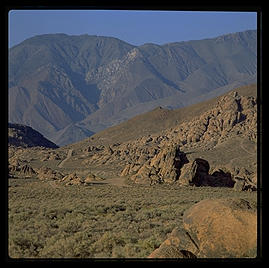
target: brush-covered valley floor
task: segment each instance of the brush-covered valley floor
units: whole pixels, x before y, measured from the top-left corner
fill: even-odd
[[[184,211],[201,200],[211,198],[225,198],[230,197],[243,198],[256,205],[257,201],[257,192],[236,192],[232,188],[214,187],[194,187],[190,186],[182,187],[175,185],[159,185],[149,186],[133,184],[123,179],[118,179],[119,184],[112,183],[118,180],[113,178],[111,183],[94,183],[87,185],[76,185],[70,186],[54,183],[54,181],[41,181],[35,178],[19,179],[10,178],[8,188],[8,212],[9,244],[8,253],[10,258],[145,258],[166,239],[168,234],[176,227],[181,225]]]

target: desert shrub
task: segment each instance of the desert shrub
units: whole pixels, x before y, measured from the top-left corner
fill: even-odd
[[[167,238],[167,236],[173,229],[181,224],[184,211],[197,202],[205,198],[240,197],[255,202],[257,193],[243,192],[236,192],[231,189],[204,187],[200,188],[188,187],[181,188],[174,186],[157,186],[151,187],[143,186],[119,187],[110,185],[74,186],[63,186],[59,189],[52,188],[48,183],[37,180],[26,180],[17,182],[14,178],[10,183],[8,204],[9,244],[9,253],[11,257],[18,258],[26,257],[37,258],[95,258],[100,257],[135,258],[146,257]]]
[[[157,236],[154,235],[146,239],[140,240],[138,241],[138,245],[140,246],[142,250],[145,255],[148,255],[157,248],[158,248],[163,241],[163,239],[161,239]]]
[[[87,257],[87,254],[85,254],[85,240],[82,240],[78,239],[78,237],[74,235],[75,236],[61,237],[53,237],[47,241],[46,246],[42,251],[40,254],[41,257],[50,258],[64,258],[83,257]],[[84,242],[84,245],[82,245],[82,241]]]
[[[40,251],[43,249],[44,245],[37,235],[30,234],[27,232],[22,232],[20,233],[12,234],[9,239],[9,256],[12,258],[19,258],[27,256],[28,257],[33,258],[39,256]]]

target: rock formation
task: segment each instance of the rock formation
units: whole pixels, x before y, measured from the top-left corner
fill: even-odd
[[[128,164],[123,170],[121,174],[123,176],[133,174],[130,179],[138,183],[144,183],[148,182],[149,184],[162,183],[172,183],[178,180],[180,175],[180,170],[185,163],[188,163],[188,160],[185,154],[181,152],[179,146],[168,146],[162,150],[157,154],[153,157],[145,161],[141,161],[135,164]],[[144,156],[142,155],[139,160]]]
[[[20,177],[32,177],[36,175],[36,172],[30,165],[26,164],[22,165],[18,163],[15,165],[9,165],[9,177],[15,177],[13,176]]]
[[[59,180],[63,178],[63,174],[61,172],[54,170],[53,170],[50,168],[44,166],[42,167],[38,170],[38,175],[37,177],[42,180]]]
[[[90,173],[86,176],[86,177],[83,182],[87,185],[87,184],[91,184],[92,182],[96,182],[101,181],[104,179],[100,177],[95,175],[96,174]]]
[[[257,104],[255,97],[239,95],[236,91],[231,91],[230,93],[218,98],[208,110],[188,120],[184,120],[177,126],[163,131],[158,134],[153,134],[137,138],[131,142],[113,143],[109,145],[95,144],[89,139],[90,142],[84,147],[83,151],[87,153],[87,157],[82,163],[87,166],[92,165],[109,165],[121,167],[121,171],[116,175],[126,176],[136,183],[144,183],[148,184],[163,183],[172,183],[176,181],[182,185],[210,186],[231,187],[235,184],[234,178],[237,177],[244,179],[248,185],[256,183],[251,180],[256,175],[255,158],[256,153],[255,148],[257,134],[257,118],[256,114]],[[215,158],[214,163],[211,163],[211,167],[214,171],[209,174],[209,170],[206,164],[198,163],[198,160],[192,164],[188,162],[185,152],[197,151],[206,152],[214,150],[223,147],[223,151],[221,153],[226,160],[225,164],[219,159]],[[241,158],[239,151],[244,151],[244,157],[253,158],[254,161],[249,160],[248,167],[242,163],[237,164],[236,161],[232,161],[233,157],[239,159]],[[235,152],[237,156],[228,155]],[[238,151],[233,151],[235,145]],[[248,187],[243,186],[242,189],[247,189]],[[211,162],[211,159],[203,158],[207,160]],[[246,147],[250,144],[251,148]],[[191,162],[195,161],[192,157]],[[123,129],[118,131],[127,131]],[[227,154],[224,152],[227,148]],[[251,187],[248,189],[255,189]]]
[[[213,140],[218,140],[218,142],[222,142],[233,135],[242,134],[255,142],[257,138],[256,131],[257,133],[257,126],[256,109],[257,105],[255,97],[250,96],[240,96],[235,92],[233,91],[222,97],[213,108],[189,121],[184,122],[177,128],[175,130],[180,140],[182,145],[200,142],[206,144]]]
[[[167,239],[161,245],[161,246],[150,254],[148,258],[238,258],[255,258],[257,250],[257,215],[256,208],[246,200],[242,199],[208,199],[203,200],[189,208],[183,215],[183,226],[175,228]]]
[[[209,171],[210,167],[208,161],[205,160],[200,158],[198,158],[193,161],[191,168],[191,177],[189,180],[189,185],[202,186],[224,187],[233,187],[235,182],[232,178],[232,176],[229,172],[225,173],[224,171],[220,169],[220,170],[213,172],[210,176]]]
[[[84,180],[75,173],[70,173],[72,174],[66,175],[66,176],[62,178],[61,182],[64,182],[66,186],[67,185],[80,185],[84,183]]]
[[[254,191],[257,189],[255,183],[250,180],[246,177],[241,177],[237,176],[231,171],[225,167],[223,169],[219,168],[215,169],[211,174],[209,174],[210,166],[207,160],[199,158],[196,158],[193,162],[188,164],[183,167],[181,171],[181,175],[179,179],[179,184],[182,185],[202,186],[221,187],[228,187],[233,188],[238,191],[247,191],[245,190]]]
[[[109,176],[124,176],[136,183],[148,184],[167,183],[176,183],[182,185],[232,187],[236,190],[255,190],[257,186],[257,156],[256,152],[257,124],[257,102],[252,89],[250,94],[240,95],[236,91],[232,91],[212,101],[209,107],[201,106],[195,106],[186,113],[186,120],[185,113],[172,116],[174,126],[151,134],[146,134],[130,141],[122,142],[102,134],[92,137],[70,148],[74,153],[67,158],[74,159],[82,168],[89,169],[93,167],[100,171],[105,165],[109,171]],[[52,167],[60,164],[55,161],[65,159],[67,149],[45,150],[40,149],[40,156],[34,150],[35,160],[46,161],[43,165]],[[16,161],[26,164],[30,164],[30,155],[32,151],[26,152],[25,149],[9,146],[10,164]],[[121,129],[120,124],[117,128],[119,138],[124,132],[124,137],[128,136],[128,129],[125,124]],[[39,177],[58,177],[40,171]],[[131,122],[139,123],[143,116]],[[197,109],[194,117],[188,114]],[[167,112],[169,119],[173,111]],[[17,167],[9,167],[15,171]],[[152,117],[156,112],[152,112]],[[113,132],[112,136],[117,134]]]
[[[173,230],[169,235],[167,239],[160,245],[160,247],[153,251],[148,257],[149,258],[197,258],[196,255],[199,251],[199,249],[195,243],[191,240],[188,234],[184,229],[176,227]]]

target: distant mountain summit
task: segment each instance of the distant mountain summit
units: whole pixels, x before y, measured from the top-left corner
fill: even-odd
[[[9,123],[8,126],[8,141],[9,145],[18,146],[25,147],[23,148],[32,147],[37,147],[54,148],[52,149],[58,148],[58,146],[44,137],[43,135],[36,131],[32,128],[28,126],[19,124],[13,124]]]
[[[170,109],[179,108],[220,95],[237,86],[256,82],[257,34],[255,30],[244,31],[209,39],[170,43],[162,45],[146,44],[139,46],[134,46],[115,38],[89,35],[71,36],[64,34],[50,34],[35,36],[9,49],[9,122],[29,125],[59,145],[63,145],[78,141],[110,126],[115,125],[137,115],[151,110],[158,106]]]

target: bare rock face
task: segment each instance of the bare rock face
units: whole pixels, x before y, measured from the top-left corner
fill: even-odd
[[[185,154],[184,153],[180,151],[180,147],[177,145],[178,146],[173,146],[166,148],[153,158],[151,162],[151,166],[155,167],[155,169],[160,169],[158,173],[159,177],[161,177],[164,182],[168,182],[168,183],[177,181],[180,175],[180,170],[185,163],[188,163],[188,161]]]
[[[243,199],[206,199],[194,205],[186,211],[183,216],[183,226],[180,228],[175,228],[166,240],[154,251],[147,257],[151,258],[239,258],[252,258],[256,257],[257,243],[257,217],[256,208],[247,201]]]
[[[224,171],[220,168],[214,171],[210,174],[208,173],[210,168],[208,161],[198,158],[193,161],[191,167],[187,166],[191,169],[186,171],[182,175],[179,180],[181,184],[199,186],[223,187],[228,187],[233,188],[237,191],[256,191],[257,189],[255,182],[251,181],[248,177],[242,176],[235,176],[232,172],[228,171]],[[241,170],[239,174],[245,174]]]
[[[257,103],[256,98],[249,96],[241,96],[236,92],[231,92],[221,98],[214,107],[189,121],[182,122],[179,126],[174,129],[174,132],[182,145],[193,145],[198,142],[205,145],[209,144],[214,141],[222,142],[226,140],[230,137],[236,135],[240,134],[255,142],[257,138]]]
[[[185,163],[188,163],[188,160],[185,154],[181,152],[179,146],[170,146],[166,147],[157,154],[152,158],[142,164],[135,174],[131,176],[131,180],[132,180],[138,183],[145,183],[146,181],[150,184],[161,183],[172,183],[178,180],[180,175],[180,170]],[[128,167],[127,165],[122,172],[122,175],[126,174],[130,174],[133,170],[132,168],[138,169],[136,165],[132,167],[129,163]]]
[[[220,169],[216,171],[209,175],[209,171],[210,167],[208,161],[205,160],[200,158],[196,158],[193,162],[189,172],[184,174],[183,181],[185,180],[186,182],[186,176],[190,177],[187,179],[190,185],[198,186],[202,186],[223,187],[233,187],[235,183],[230,172],[224,172],[224,171]]]
[[[250,205],[248,201],[241,199],[208,199],[197,203],[184,213],[183,220],[184,229],[188,232],[199,248],[198,257],[216,258],[227,258],[256,257],[257,237],[257,217],[256,208]]]
[[[200,150],[208,151],[220,148],[226,142],[237,137],[243,138],[237,143],[238,150],[249,152],[247,157],[255,157],[255,149],[254,151],[243,144],[243,140],[250,141],[253,146],[256,142],[257,122],[257,117],[256,113],[257,105],[256,98],[248,96],[242,96],[235,92],[231,92],[219,98],[219,99],[209,110],[198,115],[189,120],[183,121],[176,127],[168,129],[161,134],[140,138],[129,144],[119,146],[109,158],[112,163],[115,159],[122,164],[122,171],[121,176],[130,176],[131,180],[137,183],[147,183],[151,184],[160,183],[172,183],[176,181],[181,185],[207,186],[220,187],[233,187],[237,181],[233,178],[237,176],[244,179],[245,186],[238,186],[237,189],[250,190],[255,190],[255,170],[252,165],[250,168],[251,174],[238,170],[244,168],[243,164],[235,167],[232,163],[233,154],[230,162],[225,162],[224,165],[232,165],[228,169],[219,162],[220,168],[209,174],[209,163],[204,159],[195,159],[192,164],[189,164],[185,153],[180,152],[182,156],[178,156],[179,146],[182,151],[190,151],[194,148]],[[186,160],[181,159],[185,155]]]
[[[41,161],[55,160],[59,160],[63,159],[59,156],[60,155],[54,152],[48,152],[46,153],[45,153],[43,158],[41,158]]]
[[[191,169],[191,174],[192,178],[191,183],[195,185],[196,186],[201,186],[205,184],[205,181],[209,171],[210,167],[208,161],[205,160],[200,158],[198,158],[193,161]]]
[[[192,173],[191,175],[192,162],[190,162],[185,164],[184,164],[182,168],[181,169],[181,174],[178,181],[178,184],[182,186],[189,186],[192,179]]]

